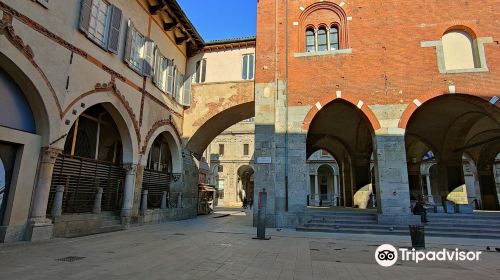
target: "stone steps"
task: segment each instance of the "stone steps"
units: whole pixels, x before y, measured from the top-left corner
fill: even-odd
[[[395,230],[391,231],[387,229],[355,229],[343,228],[339,229],[331,228],[327,228],[305,227],[301,226],[297,227],[297,231],[318,232],[344,233],[349,234],[362,234],[385,235],[396,235],[409,236],[409,230]],[[486,239],[500,239],[500,234],[478,233],[461,233],[459,234],[451,232],[444,232],[442,231],[434,232],[426,230],[426,236],[437,237],[463,238]]]
[[[307,212],[308,220],[304,225],[297,227],[297,231],[329,232],[355,234],[404,235],[409,236],[409,229],[407,225],[386,225],[378,224],[376,218],[376,214],[372,213],[338,212],[325,212],[313,213]],[[424,225],[426,236],[446,237],[469,238],[500,239],[500,215],[490,214],[460,214],[456,215],[450,214],[438,214],[432,213],[427,216],[430,222]]]
[[[65,237],[70,238],[80,237],[85,236],[99,234],[107,233],[125,230],[127,228],[126,227],[120,224],[116,225],[104,225],[96,229],[90,230],[83,233],[71,233],[66,235]]]
[[[359,224],[337,223],[326,223],[310,222],[305,225],[307,227],[324,228],[328,228],[332,227],[336,229],[348,228],[351,229],[370,229],[393,230],[397,230],[408,231],[408,226],[394,225],[380,225],[375,223],[371,224]],[[425,232],[450,232],[457,231],[471,233],[479,233],[500,234],[500,227],[491,228],[491,227],[483,225],[474,227],[452,227],[445,225],[425,225]]]

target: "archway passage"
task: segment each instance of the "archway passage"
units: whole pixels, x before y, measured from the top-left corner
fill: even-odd
[[[432,201],[439,205],[449,204],[447,202],[474,206],[476,209],[499,210],[499,201],[497,193],[494,172],[495,159],[500,150],[500,110],[488,102],[478,97],[460,94],[437,96],[421,105],[410,118],[406,132],[406,147],[410,186],[412,190],[412,199],[417,199],[421,196],[426,196],[427,183],[431,183],[431,190]],[[422,171],[422,164],[431,162],[436,165],[434,170]],[[425,159],[426,155],[431,150],[433,154],[432,159]],[[430,175],[428,182],[424,182],[425,177],[425,173]]]
[[[102,211],[116,211],[120,209],[125,176],[125,171],[122,167],[123,159],[123,142],[117,125],[110,112],[115,108],[108,104],[92,106],[81,114],[74,123],[67,136],[63,154],[58,157],[54,167],[48,209],[49,213],[58,187],[63,185],[64,191],[62,209],[63,213],[83,213],[92,212],[98,187],[103,189],[101,207]]]
[[[189,149],[199,160],[203,153],[211,142],[226,129],[239,122],[254,117],[255,115],[255,102],[252,101],[234,106],[219,113],[207,120],[203,123],[189,140],[185,148]]]
[[[163,195],[166,195],[167,206],[169,205],[170,191],[170,185],[172,180],[173,162],[172,152],[169,143],[172,143],[172,136],[167,132],[162,132],[154,141],[149,151],[147,163],[145,167],[143,175],[142,188],[143,191],[148,191],[148,203],[147,207],[148,209],[161,207]]]
[[[339,176],[339,172],[340,168],[338,162],[328,151],[322,149],[313,153],[307,160],[309,173],[308,174],[309,179],[308,200],[308,206],[313,206],[332,207],[343,206],[342,198],[343,194],[340,187]]]
[[[336,202],[334,182],[334,171],[330,165],[326,164],[322,164],[317,170],[317,176],[314,177],[314,184],[311,186],[314,186],[314,198],[316,203],[320,206],[333,206]],[[311,194],[313,191],[311,188]]]
[[[335,158],[339,168],[339,178],[340,192],[342,195],[339,199],[338,204],[348,207],[358,207],[354,198],[358,192],[372,183],[371,164],[373,145],[372,140],[374,133],[373,129],[368,119],[357,107],[346,101],[338,99],[331,102],[325,106],[316,114],[309,127],[307,138],[307,155],[308,159],[315,151],[322,149],[327,151]]]
[[[238,195],[243,203],[244,207],[253,205],[254,189],[254,170],[252,166],[248,165],[244,165],[239,167],[237,171],[238,180],[237,189]]]
[[[34,116],[30,105],[22,90],[18,85],[4,69],[0,66],[0,126],[4,128],[36,134],[37,130]],[[3,218],[7,208],[9,194],[9,190],[11,186],[11,180],[16,162],[17,151],[19,146],[4,140],[8,139],[2,135],[0,138],[0,225],[3,225]]]

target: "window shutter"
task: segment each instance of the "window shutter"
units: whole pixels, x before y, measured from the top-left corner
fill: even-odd
[[[132,22],[129,18],[128,23],[128,25],[126,39],[125,52],[124,57],[124,61],[128,64],[130,65],[130,61],[132,48],[132,40],[134,29],[134,27]]]
[[[184,82],[184,76],[182,74],[178,74],[177,76],[176,93],[176,99],[180,105],[181,103],[182,105],[182,86]]]
[[[143,69],[143,75],[147,77],[151,77],[152,76],[152,72],[154,60],[154,43],[150,38],[146,38],[145,40],[144,47],[144,53],[143,64],[144,62]]]
[[[186,106],[190,106],[191,104],[191,86],[192,76],[189,76],[185,78],[183,88],[183,92],[182,105]]]
[[[82,0],[81,5],[80,17],[79,22],[79,27],[81,31],[87,34],[88,32],[90,22],[90,18],[92,9],[92,0]]]
[[[161,86],[159,82],[161,81],[160,76],[161,74],[162,76],[162,59],[159,54],[159,51],[157,47],[155,47],[154,52],[154,64],[153,79],[153,83],[157,86],[161,88],[163,87]]]
[[[166,66],[167,72],[167,91],[171,96],[173,93],[174,75],[173,62],[173,61],[169,59],[166,59],[165,62],[168,65]]]
[[[108,50],[113,53],[118,54],[119,48],[119,43],[120,33],[122,18],[122,12],[120,9],[113,5],[111,5],[111,14],[109,26],[110,26],[109,30],[108,43]]]

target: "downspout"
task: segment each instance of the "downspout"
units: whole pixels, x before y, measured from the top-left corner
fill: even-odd
[[[288,156],[288,83],[289,75],[288,71],[289,39],[288,28],[289,30],[288,13],[289,13],[288,0],[285,0],[285,6],[286,13],[285,24],[285,211],[288,212],[289,197],[288,196],[289,192],[288,187]]]

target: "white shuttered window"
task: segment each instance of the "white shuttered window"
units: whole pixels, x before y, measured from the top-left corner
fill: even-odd
[[[115,6],[103,0],[81,0],[81,6],[79,26],[81,31],[85,33],[88,38],[106,50],[116,54],[118,53],[120,32],[122,17],[122,11]]]

